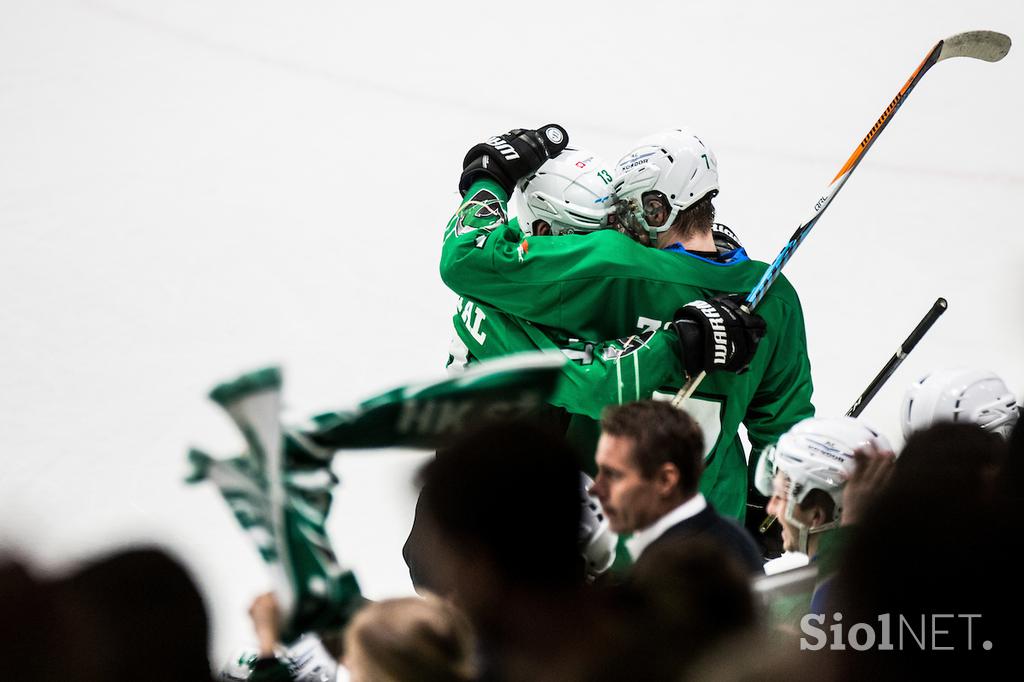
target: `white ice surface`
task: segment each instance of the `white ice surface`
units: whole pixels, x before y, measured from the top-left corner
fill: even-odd
[[[932,43],[953,32],[988,27],[1024,40],[1024,6],[1016,2],[688,2],[346,3],[323,0],[0,0],[0,541],[53,568],[131,539],[152,540],[180,552],[200,579],[213,614],[215,660],[249,639],[247,601],[266,584],[260,564],[212,489],[183,487],[184,453],[191,443],[226,455],[241,447],[240,438],[204,393],[217,381],[271,362],[286,367],[285,399],[296,414],[345,405],[398,383],[441,375],[454,299],[436,274],[441,228],[457,202],[456,181],[464,149],[483,136],[513,127],[561,122],[578,142],[614,160],[639,135],[685,122],[716,150],[721,169],[719,218],[737,230],[755,257],[770,261]],[[915,91],[785,271],[803,297],[819,413],[842,413],[937,296],[948,298],[950,310],[863,415],[899,443],[897,403],[911,377],[938,366],[973,363],[997,370],[1018,393],[1024,388],[1023,325],[1019,296],[1024,286],[1022,89],[1024,68],[1019,45],[998,65],[958,59],[938,65]],[[422,453],[345,454],[336,465],[343,479],[331,528],[338,547],[374,598],[410,592],[399,551],[412,513],[410,479]]]

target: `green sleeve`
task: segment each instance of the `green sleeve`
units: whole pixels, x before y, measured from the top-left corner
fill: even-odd
[[[595,308],[610,305],[609,296],[627,297],[631,292],[619,283],[624,277],[613,273],[628,273],[631,280],[643,269],[636,250],[646,248],[611,230],[587,235],[539,236],[524,237],[516,220],[509,221],[506,214],[507,198],[502,189],[489,180],[480,180],[473,185],[446,228],[440,264],[441,278],[450,289],[461,295],[541,325],[558,328],[576,327]]]
[[[563,367],[563,377],[549,402],[573,413],[599,419],[604,407],[649,398],[655,390],[665,385],[678,383],[682,370],[678,349],[678,342],[674,332],[663,330],[596,344],[578,342],[564,346],[563,351],[573,362]]]
[[[604,406],[648,398],[657,389],[666,385],[676,385],[682,376],[676,333],[668,330],[650,331],[611,341],[591,342],[568,337],[562,332],[530,323],[461,296],[452,324],[464,350],[460,355],[471,361],[487,360],[522,352],[539,351],[560,352],[572,360],[562,368],[562,378],[549,402],[570,412],[598,419]]]
[[[814,416],[814,408],[810,400],[813,391],[803,318],[798,298],[788,281],[781,278],[774,287],[788,291],[785,302],[774,299],[775,308],[780,311],[778,315],[772,315],[769,324],[779,324],[784,331],[773,336],[775,342],[771,350],[772,356],[767,364],[767,369],[749,405],[744,421],[752,448],[751,461],[755,461],[761,450],[777,441],[780,436],[799,421]],[[768,320],[770,313],[766,311],[765,315]]]

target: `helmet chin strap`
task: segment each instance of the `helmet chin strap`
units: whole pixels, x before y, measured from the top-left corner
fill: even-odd
[[[809,530],[806,525],[798,524],[798,529],[797,550],[802,553],[809,556],[808,548],[809,542]]]
[[[795,485],[791,479],[788,486],[786,504],[784,512],[785,521],[798,529],[796,550],[804,554],[807,554],[810,530],[806,524],[801,521],[797,520],[794,513],[797,503],[795,495]]]
[[[788,497],[785,512],[785,518],[787,522],[797,528],[798,532],[797,543],[797,551],[809,556],[808,546],[811,535],[815,535],[830,530],[839,526],[838,514],[835,520],[811,528],[806,524],[796,519],[793,512],[797,504],[791,487]]]

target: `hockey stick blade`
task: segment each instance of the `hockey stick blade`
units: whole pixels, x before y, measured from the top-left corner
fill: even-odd
[[[841,168],[826,191],[816,201],[811,216],[797,228],[793,235],[747,298],[747,306],[752,310],[758,305],[768,289],[777,278],[781,270],[827,208],[914,88],[927,72],[939,61],[960,56],[992,62],[1002,59],[1009,51],[1011,42],[1009,36],[991,31],[972,31],[954,35],[937,43],[928,53]]]
[[[945,313],[948,307],[947,301],[940,296],[930,309],[885,365],[856,400],[845,415],[852,417],[858,417],[862,411],[929,330],[941,315]]]
[[[938,62],[950,58],[964,56],[992,62],[1002,59],[1009,51],[1011,43],[1009,36],[993,31],[971,31],[954,35],[937,43],[927,54],[836,175],[824,193],[816,200],[810,217],[800,224],[747,297],[744,307],[748,312],[754,310],[781,273],[783,268],[820,218],[874,143],[920,80]],[[693,394],[705,376],[703,372],[697,376],[688,380],[673,399],[672,404],[678,407]]]
[[[941,51],[936,62],[955,57],[967,57],[992,62],[999,61],[1007,55],[1011,46],[1011,40],[1007,35],[992,31],[970,31],[951,36],[943,41]]]

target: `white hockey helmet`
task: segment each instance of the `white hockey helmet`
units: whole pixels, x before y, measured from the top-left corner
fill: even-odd
[[[806,552],[808,535],[839,526],[843,505],[843,489],[854,464],[854,450],[871,443],[881,450],[891,450],[889,443],[883,435],[856,418],[842,416],[838,417],[810,418],[801,421],[780,437],[777,443],[763,451],[755,475],[755,485],[762,494],[771,497],[773,493],[773,479],[780,470],[788,480],[785,520],[800,530],[798,541],[800,551]],[[824,491],[835,503],[835,511],[831,521],[811,529],[796,519],[793,513],[796,504],[804,502],[812,489]]]
[[[588,492],[595,483],[585,472],[580,472],[581,498],[582,510],[578,542],[581,554],[586,562],[587,578],[593,579],[610,568],[615,559],[618,535],[611,531],[606,517],[599,501]]]
[[[527,234],[532,234],[535,221],[542,220],[550,224],[552,235],[588,232],[608,227],[608,215],[612,205],[610,190],[613,178],[605,162],[589,151],[575,148],[567,148],[557,156],[548,160],[534,173],[518,182],[517,208],[521,229]]]
[[[713,152],[697,137],[685,129],[673,129],[645,137],[628,153],[620,159],[616,167],[616,178],[613,188],[617,211],[622,221],[633,224],[626,227],[645,231],[653,244],[657,239],[657,234],[669,230],[679,213],[709,194],[715,196],[719,189],[717,160]],[[642,196],[651,192],[659,192],[669,202],[670,212],[664,223],[654,226],[648,224]]]
[[[912,432],[926,428],[937,422],[962,422],[978,424],[982,429],[995,432],[1007,439],[1018,419],[1020,410],[1016,399],[999,376],[990,371],[965,368],[952,368],[933,371],[912,384],[905,393],[901,409],[901,420],[904,437],[908,438]]]

